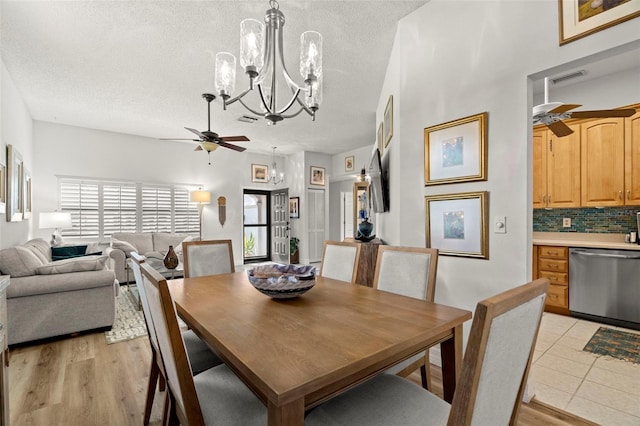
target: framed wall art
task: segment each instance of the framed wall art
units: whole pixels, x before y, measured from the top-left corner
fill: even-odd
[[[393,95],[390,95],[384,112],[383,130],[384,138],[384,146],[387,147],[393,135]]]
[[[18,150],[14,148],[12,144],[7,144],[7,190],[6,213],[6,220],[9,222],[14,222],[21,221],[23,217],[22,178],[22,172],[23,162],[22,157]]]
[[[31,173],[23,165],[22,172],[22,187],[23,195],[22,193],[23,213],[23,219],[30,219],[32,215],[32,182]]]
[[[558,0],[559,5],[560,45],[565,44],[626,21],[640,16],[640,1],[632,0]]]
[[[478,114],[430,127],[424,129],[424,151],[425,185],[432,185],[487,180],[487,112]]]
[[[483,192],[474,192],[428,196],[425,197],[426,207],[426,246],[439,249],[439,254],[443,255],[489,259],[488,234],[488,192]]]
[[[355,170],[354,163],[355,159],[354,156],[349,156],[345,158],[345,172],[351,172]]]
[[[290,218],[293,219],[299,219],[300,217],[299,202],[299,197],[290,197],[289,200],[289,210]]]
[[[384,152],[384,129],[383,122],[380,122],[377,133],[377,145],[379,150],[381,154]]]
[[[0,163],[0,214],[6,213],[7,189],[7,169],[6,164]]]
[[[317,185],[324,186],[325,184],[325,168],[313,166],[311,166],[310,169],[310,183],[313,185]]]
[[[268,183],[268,166],[266,165],[252,164],[251,173],[251,178],[252,182],[259,183]]]

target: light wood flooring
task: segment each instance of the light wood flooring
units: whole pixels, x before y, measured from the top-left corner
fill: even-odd
[[[10,417],[12,426],[35,425],[63,425],[68,426],[83,425],[141,425],[150,359],[150,351],[147,337],[110,345],[106,345],[104,333],[96,332],[36,345],[12,348],[9,368],[10,384]],[[523,404],[518,424],[523,426],[536,425],[593,425],[571,415],[537,403]],[[164,393],[157,393],[151,420],[152,425],[160,425]],[[442,396],[440,369],[434,366],[432,370],[435,392]],[[419,383],[419,375],[415,373],[410,378]]]

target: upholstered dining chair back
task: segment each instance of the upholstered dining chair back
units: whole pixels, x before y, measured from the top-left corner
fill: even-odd
[[[149,306],[146,294],[140,265],[146,261],[146,257],[135,252],[132,251],[130,259],[130,267],[133,271],[140,300],[140,304],[142,305],[143,312],[148,331],[150,341],[154,349],[158,351],[158,343],[154,325],[149,310]]]
[[[197,277],[201,276],[222,274],[235,272],[232,245],[232,240],[206,240],[204,241],[192,241],[183,243],[184,269],[184,277]]]
[[[361,246],[357,243],[332,241],[326,240],[324,244],[322,261],[319,275],[325,277],[352,283],[356,283],[358,265]]]
[[[378,289],[419,299],[430,301],[434,301],[438,258],[438,250],[431,248],[402,247],[385,245],[380,245],[378,251],[373,286]]]

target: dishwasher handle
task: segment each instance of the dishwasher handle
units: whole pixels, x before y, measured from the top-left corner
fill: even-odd
[[[640,255],[637,256],[623,255],[600,253],[586,252],[588,251],[586,251],[575,250],[571,253],[583,256],[602,257],[608,258],[627,259],[640,259]]]

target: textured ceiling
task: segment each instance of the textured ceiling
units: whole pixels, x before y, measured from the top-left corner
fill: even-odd
[[[205,92],[213,92],[214,56],[219,51],[229,51],[239,56],[239,21],[250,17],[261,20],[268,5],[266,1],[8,1],[1,1],[0,53],[33,118],[39,120],[151,137],[190,137],[184,126],[207,129],[206,104],[200,95]],[[237,103],[224,112],[218,98],[212,106],[212,130],[222,135],[247,135],[252,141],[246,145],[252,151],[270,152],[273,145],[283,154],[305,150],[333,154],[373,143],[376,131],[375,112],[398,20],[423,5],[427,1],[312,1],[282,0],[279,7],[285,16],[285,53],[288,69],[293,78],[301,83],[297,63],[300,34],[307,29],[323,33],[324,100],[314,123],[306,114],[270,127],[262,119],[250,125],[236,120],[247,111]],[[245,88],[246,80],[239,68],[236,92]]]

